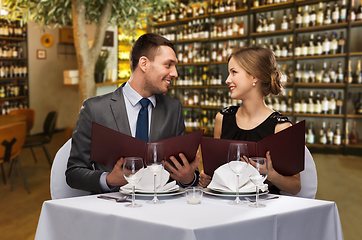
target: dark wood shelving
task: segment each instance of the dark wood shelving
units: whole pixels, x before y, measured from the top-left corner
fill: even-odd
[[[318,32],[343,30],[345,34],[344,36],[346,41],[345,49],[351,49],[351,39],[348,39],[350,32],[358,27],[362,27],[362,20],[350,22],[349,21],[318,26],[314,26],[282,30],[278,29],[271,32],[256,33],[254,24],[257,16],[262,13],[287,9],[293,9],[295,14],[298,8],[308,5],[316,5],[322,2],[325,4],[329,0],[295,0],[286,2],[270,4],[257,7],[253,7],[253,1],[249,2],[249,9],[239,9],[235,11],[213,14],[207,14],[201,17],[189,18],[162,23],[158,23],[153,26],[157,28],[181,25],[197,19],[206,18],[220,20],[218,19],[243,16],[245,25],[245,34],[243,35],[220,37],[215,37],[211,38],[212,29],[210,29],[209,39],[202,39],[176,40],[175,44],[185,44],[194,42],[207,43],[211,54],[211,44],[231,40],[246,40],[248,46],[254,40],[263,38],[283,36],[288,37],[293,36],[293,40],[292,56],[277,58],[278,63],[283,62],[287,62],[287,64],[292,66],[293,75],[295,76],[295,68],[296,64],[304,61],[308,63],[312,60],[316,62],[327,61],[330,59],[337,59],[343,61],[345,69],[349,60],[358,57],[362,57],[362,52],[353,52],[324,55],[302,56],[294,56],[294,47],[298,36]],[[294,105],[297,90],[302,89],[308,89],[329,90],[333,91],[338,90],[342,91],[345,99],[344,103],[347,103],[347,93],[351,90],[361,88],[362,84],[348,83],[296,83],[292,76],[284,86],[293,92],[293,98],[292,102]],[[322,118],[333,119],[344,122],[340,129],[344,131],[344,124],[352,119],[362,119],[362,115],[342,114],[321,114],[299,113],[292,112],[283,114],[290,116],[294,123],[302,118],[316,118],[317,121],[322,121]],[[362,152],[362,143],[355,145],[347,145],[349,146],[340,145],[306,144],[313,149],[318,149],[327,152],[332,151],[347,153],[351,152],[350,149],[357,150]],[[198,63],[182,63],[177,66],[209,66],[210,69],[216,68],[223,69],[228,61],[218,61],[214,62],[210,60],[210,62]],[[209,89],[215,91],[219,89],[227,89],[229,86],[221,85],[214,86],[208,85],[202,88],[199,86],[173,86],[172,89]],[[223,107],[205,106],[184,106],[202,110],[219,110]],[[223,77],[223,81],[227,78]]]

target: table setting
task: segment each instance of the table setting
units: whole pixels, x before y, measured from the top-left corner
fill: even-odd
[[[174,180],[169,182],[169,173],[164,168],[164,158],[162,146],[156,145],[149,147],[148,154],[144,159],[137,157],[127,157],[124,162],[123,169],[124,176],[128,183],[120,188],[119,192],[108,193],[44,201],[40,215],[35,240],[94,239],[120,239],[135,240],[142,239],[157,240],[162,239],[185,240],[208,240],[231,239],[268,239],[276,240],[295,239],[341,240],[343,236],[337,207],[334,202],[279,195],[269,194],[267,186],[264,182],[268,174],[266,158],[251,159],[241,145],[230,146],[228,162],[215,170],[212,181],[207,188],[196,186],[184,188],[179,187]]]

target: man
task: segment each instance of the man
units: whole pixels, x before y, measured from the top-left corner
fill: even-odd
[[[141,36],[134,44],[130,53],[130,63],[132,74],[129,81],[111,93],[85,100],[81,109],[75,129],[72,136],[72,147],[66,172],[66,180],[69,186],[94,193],[99,193],[111,191],[118,191],[118,187],[127,184],[122,172],[123,158],[119,159],[112,169],[90,161],[91,127],[93,121],[118,131],[135,137],[137,133],[137,120],[139,112],[142,107],[140,100],[147,98],[150,102],[147,107],[149,119],[149,132],[148,142],[151,142],[180,135],[185,133],[185,129],[181,103],[179,101],[163,95],[167,92],[171,81],[178,76],[176,68],[177,60],[174,48],[171,42],[158,35],[150,33]],[[195,172],[199,162],[199,154],[196,154],[194,161],[190,163],[181,152],[179,155],[183,162],[182,166],[174,156],[170,158],[176,167],[173,167],[166,161],[165,166],[170,172],[170,177],[177,181],[183,187],[198,184],[198,171]]]

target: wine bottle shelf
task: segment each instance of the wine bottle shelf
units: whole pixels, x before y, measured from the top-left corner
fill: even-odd
[[[345,88],[346,84],[344,83],[295,83],[295,86],[298,88],[338,88]],[[360,84],[361,85],[362,87],[362,84]]]
[[[16,100],[25,99],[29,96],[25,95],[23,96],[9,97],[4,98],[0,98],[0,102],[7,101]]]
[[[296,33],[314,32],[318,31],[333,30],[345,28],[348,26],[348,22],[343,22],[345,23],[338,23],[326,25],[316,26],[308,27],[296,28]]]
[[[0,57],[0,61],[25,61],[28,59],[24,57],[22,58],[7,57]]]
[[[326,118],[342,118],[345,116],[342,114],[319,114],[315,113],[317,114],[311,113],[294,113],[294,116],[299,117],[309,117]]]
[[[9,78],[0,78],[0,81],[4,81],[19,80],[25,80],[28,78],[26,77],[13,77]]]
[[[342,133],[346,125],[354,120],[359,120],[357,126],[362,119],[362,115],[347,114],[346,110],[351,102],[348,95],[361,91],[362,84],[358,84],[360,78],[355,77],[356,61],[362,60],[362,50],[356,39],[362,25],[362,20],[351,21],[349,16],[338,19],[336,24],[332,18],[335,2],[324,0],[293,0],[289,1],[254,7],[254,1],[248,1],[248,8],[238,9],[234,11],[219,13],[209,13],[205,8],[205,14],[201,16],[159,23],[152,26],[156,28],[178,27],[189,23],[191,33],[203,34],[195,20],[202,19],[209,20],[210,26],[207,26],[208,35],[195,35],[199,36],[208,36],[208,38],[178,40],[179,35],[175,33],[175,29],[160,29],[167,35],[171,33],[172,38],[182,54],[187,56],[189,49],[188,44],[196,43],[192,47],[193,51],[198,50],[197,54],[208,49],[210,55],[204,58],[210,57],[210,62],[194,63],[181,63],[177,65],[185,68],[185,72],[195,66],[197,79],[201,78],[202,66],[210,68],[205,70],[210,78],[212,74],[221,74],[223,83],[227,76],[227,61],[212,61],[226,59],[224,55],[225,49],[230,50],[244,46],[249,46],[253,44],[262,45],[272,48],[277,56],[288,56],[276,58],[278,63],[289,76],[285,85],[292,94],[281,96],[278,103],[283,104],[279,101],[284,100],[283,114],[291,118],[293,122],[303,119],[318,122],[314,131],[317,133],[322,121],[331,122],[334,128],[338,122]],[[341,97],[335,97],[335,101],[343,102],[343,114],[318,114],[294,112],[293,106],[301,97],[296,96],[299,92],[304,100],[311,102],[310,97],[304,95],[305,89],[310,92],[314,92],[314,96],[317,100],[316,93],[325,91],[327,95],[341,94]],[[304,19],[305,8],[317,12],[321,9],[324,14],[328,6],[331,12],[330,24],[327,24],[323,15],[323,25],[313,26],[318,24],[317,20],[304,27],[297,26],[297,15]],[[189,86],[176,86],[170,87],[170,89],[180,90],[181,95],[187,91],[191,97],[194,89],[202,98],[207,88],[209,92],[226,92],[228,86],[223,85]],[[207,109],[209,120],[215,117],[215,113],[223,107],[219,106],[184,105],[196,116]],[[348,146],[337,145],[310,144],[311,148],[329,149],[345,152],[350,148],[362,150],[362,144]],[[326,35],[329,43],[339,41],[337,51],[334,47],[330,52],[337,52],[337,54],[329,54],[317,55],[312,53],[319,52],[324,41]],[[280,14],[283,12],[283,20],[280,15],[273,19],[272,24],[278,24],[282,21],[284,25],[276,26],[274,31],[269,31],[265,24],[269,25],[267,19],[273,17],[272,13]],[[299,50],[304,53],[306,46],[309,47],[310,41],[314,41],[314,47],[319,46],[319,50],[314,50],[310,55],[298,55]],[[343,6],[337,1],[340,9],[351,9],[351,1],[347,0],[347,6]],[[328,82],[328,78],[335,83],[319,83],[306,82],[315,79]],[[324,78],[324,73],[331,70],[335,73],[334,77]],[[232,22],[237,24],[244,34],[240,35],[238,31],[234,30],[235,25],[227,25]],[[304,82],[296,82],[296,73],[300,74]],[[285,100],[288,100],[288,111],[285,107]],[[232,30],[232,36],[230,32],[225,33],[225,29]],[[210,53],[215,54],[215,44],[216,46],[217,58]],[[225,94],[220,101],[224,104]],[[257,32],[256,29],[260,30],[262,24],[262,32]],[[285,27],[285,18],[287,18],[287,27]],[[197,121],[202,122],[202,115]],[[268,103],[275,104],[274,99]],[[330,64],[322,68],[322,64]],[[220,37],[220,30],[224,37]],[[314,73],[310,79],[310,72]],[[292,21],[288,21],[292,15]],[[353,78],[353,84],[349,81]],[[215,37],[216,33],[219,37]]]
[[[305,56],[301,56],[295,57],[296,60],[300,60],[313,59],[332,58],[340,58],[345,57],[348,55],[345,53],[341,53],[339,54],[335,54],[321,55]]]

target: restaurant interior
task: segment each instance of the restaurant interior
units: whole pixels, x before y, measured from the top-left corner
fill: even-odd
[[[303,40],[312,33],[316,35],[333,34],[334,29],[345,34],[346,47],[344,52],[320,56],[296,57],[294,50],[299,43],[295,40],[290,50],[293,56],[276,58],[289,80],[285,82],[286,90],[280,101],[287,99],[289,92],[293,92],[292,103],[300,101],[294,93],[301,93],[300,100],[308,102],[308,94],[327,91],[329,97],[342,91],[342,102],[341,113],[324,113],[297,112],[294,104],[291,111],[278,109],[295,123],[306,119],[305,137],[307,146],[311,153],[316,166],[318,181],[318,186],[315,199],[335,202],[339,213],[344,239],[349,240],[362,239],[361,214],[362,187],[359,179],[362,175],[362,144],[357,135],[362,136],[362,113],[357,110],[362,109],[361,82],[311,83],[297,80],[298,67],[309,66],[315,63],[315,77],[323,69],[323,62],[333,63],[337,73],[337,63],[342,62],[345,75],[349,74],[348,67],[352,61],[353,79],[358,76],[358,61],[361,65],[362,48],[358,43],[359,30],[362,26],[362,4],[358,0],[328,1],[256,1],[219,1],[226,4],[236,2],[237,8],[226,13],[207,13],[207,18],[219,20],[222,24],[223,19],[240,22],[239,16],[244,16],[245,32],[240,35],[199,37],[184,40],[173,27],[182,27],[198,23],[204,16],[187,15],[181,22],[180,16],[176,16],[177,20],[163,19],[161,15],[151,27],[137,32],[138,36],[145,32],[154,32],[171,39],[177,51],[189,48],[213,48],[213,43],[220,45],[220,55],[226,43],[235,47],[265,43],[270,39],[276,41],[286,36]],[[12,76],[0,76],[0,131],[5,126],[21,122],[16,130],[27,128],[24,134],[25,144],[19,148],[18,157],[5,161],[6,153],[0,157],[2,168],[0,184],[0,233],[3,240],[18,239],[29,240],[35,238],[40,215],[44,202],[52,199],[50,191],[50,173],[53,160],[59,149],[71,138],[80,108],[81,96],[78,75],[78,66],[72,26],[43,28],[33,21],[26,23],[22,36],[6,36],[0,31],[0,47],[3,53],[11,44],[20,56],[0,57],[0,68],[7,65],[18,68],[26,66],[27,70]],[[181,60],[178,66],[179,77],[170,88],[168,94],[182,101],[187,132],[193,132],[200,129],[205,129],[205,137],[212,137],[213,127],[213,119],[216,113],[229,104],[235,104],[227,101],[228,89],[224,82],[227,76],[227,61],[223,59],[213,63],[212,59],[200,61],[193,59],[191,64]],[[95,80],[96,96],[114,91],[122,83],[126,81],[130,75],[128,54],[131,46],[125,34],[118,27],[109,26],[106,31],[106,37],[102,47],[102,53],[107,52],[106,65],[101,80]],[[305,13],[305,6],[322,7],[322,12],[327,11],[329,4],[332,12],[336,4],[351,9],[355,7],[357,12],[361,17],[354,22],[350,19],[331,26],[310,26],[298,31],[297,27],[285,30],[279,29],[286,11],[296,10],[295,21],[301,7]],[[258,22],[258,18],[272,18],[274,13],[276,31],[257,33],[252,28],[252,21]],[[320,139],[320,132],[327,134],[328,122],[335,135],[339,134],[340,142],[333,142],[333,138],[324,143]],[[192,78],[193,70],[197,79],[202,79],[207,70],[207,80],[199,85],[192,83],[188,85],[186,78]],[[202,103],[190,103],[190,99],[195,99],[193,94],[199,94],[202,99],[210,95],[209,105]],[[27,110],[27,117],[8,121],[3,117],[18,116],[17,110]],[[88,36],[94,36],[97,28],[93,25],[88,25],[86,29]],[[187,1],[177,1],[185,4],[185,11],[191,6],[197,6],[199,10],[203,3],[192,4]],[[349,95],[355,103],[352,113],[348,112]],[[279,99],[266,99],[274,110]],[[357,136],[357,140],[345,137],[346,131]],[[206,1],[205,11],[217,1]],[[0,30],[9,23],[0,20]],[[220,75],[221,83],[211,81]],[[6,134],[11,135],[15,134],[15,130],[9,130]],[[89,46],[93,45],[93,38],[89,37]],[[252,2],[260,2],[260,6],[255,6]],[[11,28],[17,29],[16,22]],[[213,32],[211,26],[208,31]],[[219,97],[222,103],[218,103]]]

